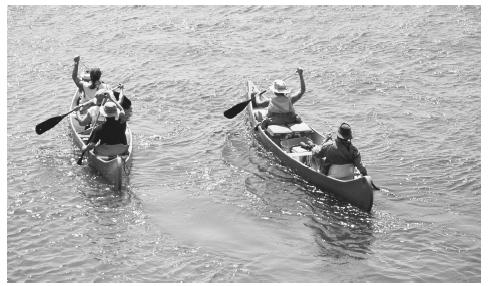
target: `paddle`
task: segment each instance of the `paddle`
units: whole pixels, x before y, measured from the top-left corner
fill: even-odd
[[[39,135],[49,130],[55,126],[70,113],[77,110],[80,107],[78,106],[66,113],[49,119],[44,121],[44,122],[37,124],[35,128],[37,134]],[[125,107],[126,105],[129,109],[131,105],[131,101],[124,95],[124,99],[122,103],[124,108],[127,108]],[[114,88],[112,90],[118,89],[121,85],[122,84],[119,84]],[[117,93],[116,99],[118,100],[118,95]]]
[[[78,166],[79,165],[82,165],[82,162],[84,155],[87,151],[87,149],[85,149],[82,153],[80,157],[77,161]]]
[[[38,135],[42,134],[55,126],[63,119],[69,114],[74,111],[75,111],[80,107],[78,106],[66,113],[49,119],[36,125],[35,130]]]
[[[229,119],[231,119],[233,118],[243,110],[245,109],[247,105],[254,97],[250,98],[252,99],[247,100],[236,105],[229,109],[224,112],[224,116]],[[258,96],[262,95],[263,94],[267,91],[265,90],[261,91]]]
[[[82,161],[84,156],[88,149],[89,148],[85,148],[82,153],[80,157],[77,161],[78,166],[79,165],[82,165]],[[93,132],[98,125],[97,123],[100,115],[100,109],[99,111],[96,118],[95,123],[90,133],[90,138]],[[102,100],[101,106],[100,108],[104,105],[107,100],[106,98]]]

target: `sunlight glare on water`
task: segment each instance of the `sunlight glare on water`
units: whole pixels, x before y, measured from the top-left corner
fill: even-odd
[[[481,129],[481,6],[80,6],[9,6],[7,12],[7,282],[303,282],[481,282],[481,136],[476,131]],[[372,213],[366,213],[309,184],[281,164],[255,140],[244,111],[232,120],[224,118],[222,112],[245,99],[245,82],[250,79],[264,89],[280,77],[295,91],[300,88],[296,68],[303,67],[307,91],[295,107],[301,118],[320,133],[333,132],[342,121],[349,122],[369,173],[381,190],[376,191]],[[123,83],[134,107],[130,123],[134,138],[134,161],[123,193],[118,195],[90,166],[75,164],[80,152],[73,143],[66,120],[42,135],[35,134],[34,125],[67,111],[75,88],[71,78],[73,56],[81,55],[81,69],[98,66],[103,70],[102,79],[110,84]]]

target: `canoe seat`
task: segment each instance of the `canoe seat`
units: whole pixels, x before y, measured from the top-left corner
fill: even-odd
[[[329,169],[328,176],[338,179],[343,180],[350,180],[354,179],[354,165],[352,164],[344,164],[340,165],[332,164]]]
[[[289,126],[290,130],[295,133],[308,133],[312,132],[312,130],[307,124],[303,123],[297,123]]]
[[[292,134],[292,130],[289,128],[285,126],[281,125],[269,125],[266,130],[271,136],[284,135]]]

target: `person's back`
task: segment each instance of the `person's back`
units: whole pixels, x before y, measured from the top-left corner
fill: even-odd
[[[367,175],[367,169],[362,165],[361,156],[358,150],[350,141],[352,138],[352,133],[350,127],[347,123],[342,123],[338,131],[336,139],[328,141],[321,146],[315,146],[312,150],[313,155],[320,158],[325,158],[325,162],[321,167],[321,172],[329,176],[329,171],[332,165],[342,165],[351,164],[357,167],[360,172],[363,176]]]
[[[106,118],[106,122],[94,129],[88,141],[89,148],[95,148],[95,153],[99,155],[105,155],[109,156],[124,153],[128,148],[125,133],[127,127],[127,123],[119,119],[120,115],[124,116],[124,112],[120,106],[113,102],[108,102],[100,109],[100,113]],[[95,147],[96,142],[99,144]]]
[[[90,83],[83,82],[83,93],[80,100],[80,103],[84,103],[89,101],[93,99],[94,98],[96,93],[99,89],[107,87],[107,85],[103,83],[102,83],[97,87],[92,89]]]
[[[267,114],[266,118],[262,123],[263,128],[265,128],[271,124],[285,124],[297,122],[301,122],[295,111],[293,104],[301,98],[305,91],[305,85],[303,77],[303,70],[297,67],[297,72],[300,78],[300,91],[296,94],[292,96],[287,96],[291,91],[286,86],[285,82],[281,80],[275,80],[269,89],[275,94],[268,100],[260,100],[256,98],[254,102],[255,106],[267,106]]]
[[[80,103],[84,103],[93,99],[98,90],[104,88],[109,88],[109,86],[100,81],[102,73],[99,68],[92,68],[90,71],[90,81],[81,80],[78,76],[78,68],[80,57],[76,56],[74,59],[74,64],[72,74],[72,78],[75,84],[83,93],[81,93]]]
[[[109,145],[122,144],[127,144],[125,133],[127,125],[126,122],[122,123],[120,121],[113,118],[107,118],[107,120],[102,124],[98,126],[94,129],[93,136],[93,141],[99,141],[99,145],[105,144]]]
[[[83,81],[79,82],[82,84],[83,94],[80,103],[83,103],[93,99],[98,91],[102,89],[107,89],[108,85],[100,81],[101,73],[100,69],[96,68],[95,68],[90,71],[90,80],[89,82]]]

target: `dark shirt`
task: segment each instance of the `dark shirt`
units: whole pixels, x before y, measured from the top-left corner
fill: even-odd
[[[321,158],[326,157],[325,162],[323,168],[323,173],[328,174],[329,169],[331,165],[335,164],[339,165],[346,164],[352,164],[357,167],[357,168],[363,176],[367,175],[367,172],[361,161],[361,157],[358,149],[349,142],[345,142],[338,138],[337,139],[328,141],[318,148],[313,148],[313,154]]]
[[[100,140],[100,144],[109,144],[107,145],[122,144],[127,145],[127,140],[125,135],[125,131],[127,126],[126,122],[122,123],[112,118],[107,118],[106,122],[96,127],[93,131],[87,143],[96,143]]]

